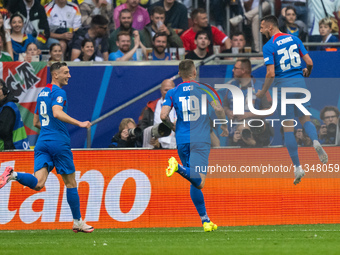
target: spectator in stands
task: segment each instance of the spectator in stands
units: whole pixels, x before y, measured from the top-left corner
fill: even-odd
[[[105,17],[109,22],[109,31],[114,31],[113,12],[111,1],[107,0],[84,0],[79,6],[81,17],[82,26],[85,27],[90,26],[93,15],[94,16],[99,14]]]
[[[285,16],[286,10],[287,7],[289,6],[294,8],[296,16],[296,19],[302,21],[306,26],[308,23],[308,12],[309,12],[306,0],[281,0],[281,16]]]
[[[156,33],[153,38],[153,43],[152,60],[171,60],[171,57],[169,53],[165,52],[165,51],[167,47],[167,35],[164,33]]]
[[[149,7],[149,13],[152,13],[153,8],[156,6],[160,6],[164,8],[165,10],[165,19],[164,23],[166,26],[170,26],[171,28],[175,29],[177,34],[181,34],[183,32],[188,29],[188,12],[186,7],[181,3],[177,1],[173,0],[159,0],[159,1],[153,4]]]
[[[313,145],[313,143],[311,139],[309,137],[305,132],[304,129],[296,129],[294,130],[295,138],[296,140],[298,145],[306,147],[309,147]]]
[[[210,1],[211,5],[211,9],[216,26],[219,30],[223,32],[223,29],[225,29],[226,17],[226,5],[228,2],[230,10],[234,15],[242,15],[243,13],[243,2],[238,0],[234,1],[228,0],[212,0]]]
[[[6,52],[2,50],[3,48],[3,40],[1,36],[0,37],[0,62],[8,62],[13,61],[13,60],[9,54],[9,53]]]
[[[245,53],[245,47],[247,43],[246,40],[245,34],[241,32],[234,32],[231,37],[231,48],[225,50],[221,52],[224,53],[232,53],[232,49],[235,48],[237,48],[239,53]],[[251,50],[252,53],[257,53],[253,50]]]
[[[150,23],[150,19],[147,10],[140,6],[139,7],[140,0],[128,0],[123,4],[115,8],[113,14],[115,23],[115,27],[116,29],[120,27],[119,14],[123,9],[129,9],[131,12],[133,21],[131,26],[137,30],[142,30],[146,25]]]
[[[233,17],[235,18],[230,19],[230,23],[234,26],[238,26],[239,23],[244,22],[249,23],[251,24],[253,41],[254,45],[254,51],[259,52],[263,49],[260,49],[259,41],[259,30],[260,28],[259,23],[260,25],[259,20],[258,9],[259,1],[245,0],[244,6],[246,11],[247,11],[244,15],[244,16],[240,15]],[[269,2],[266,1],[262,2],[262,10],[263,16],[268,15],[270,11],[270,7]]]
[[[305,23],[299,20],[296,20],[297,14],[296,15],[296,10],[295,8],[291,6],[287,6],[284,13],[280,16],[279,21],[279,27],[281,32],[290,34],[300,38],[303,41],[307,40],[306,39],[307,33],[307,27]]]
[[[253,136],[249,126],[248,124],[242,125],[244,124],[239,124],[238,126],[237,124],[235,131],[232,136],[229,136],[229,145],[232,146],[250,147],[254,147],[256,146],[256,142]]]
[[[137,60],[137,56],[136,52],[137,50],[140,45],[140,40],[138,31],[137,30],[133,32],[135,43],[134,47],[130,50],[131,42],[131,37],[129,33],[125,31],[121,31],[117,36],[117,41],[118,51],[110,53],[109,57],[109,61],[127,61],[132,60],[136,61]]]
[[[86,61],[103,61],[103,59],[95,55],[94,48],[94,44],[92,40],[86,38],[86,39],[83,40],[81,47],[81,52],[80,56],[76,59],[74,60],[75,62]]]
[[[111,144],[108,146],[111,148],[121,148],[142,147],[143,143],[143,137],[141,129],[137,128],[137,126],[135,122],[132,118],[124,118],[121,122],[119,126],[119,132],[112,137]]]
[[[0,36],[2,40],[2,51],[7,52],[11,57],[13,60],[13,51],[11,39],[9,32],[6,29],[5,31],[4,19],[2,14],[0,12]]]
[[[0,5],[0,12],[2,16],[3,20],[4,29],[6,30],[10,30],[9,19],[10,21],[10,13],[7,9],[2,6],[2,8]]]
[[[334,42],[339,42],[338,38],[335,36],[331,34],[332,30],[331,25],[332,27],[332,22],[330,18],[324,18],[320,20],[319,25],[319,30],[321,37],[322,35],[322,39],[321,43]],[[317,50],[322,51],[324,51],[328,49],[329,48],[335,48],[337,47],[327,46],[319,46],[318,45]]]
[[[50,37],[59,40],[64,56],[67,49],[68,44],[70,43],[73,37],[74,32],[81,27],[81,17],[79,8],[77,4],[67,2],[67,0],[53,0],[52,2],[45,6],[45,9],[50,30]]]
[[[26,50],[28,44],[32,42],[36,42],[33,36],[29,34],[24,34],[23,35],[22,30],[24,23],[24,21],[22,15],[18,13],[11,16],[10,20],[11,32],[11,40],[13,48],[14,61],[17,61],[19,58],[19,54],[24,53]]]
[[[155,125],[162,123],[160,117],[160,113],[162,105],[164,101],[165,96],[168,90],[172,89],[176,86],[173,81],[169,79],[167,79],[162,82],[160,90],[161,94],[161,97],[153,101],[148,102],[146,106],[142,111],[141,116],[140,114],[138,126],[143,130],[143,147],[152,148],[176,148],[176,141],[175,134],[172,130],[170,136],[156,139],[152,138],[151,133],[151,128]],[[175,122],[177,118],[176,113],[174,109],[172,109],[169,115],[171,121]]]
[[[141,35],[144,39],[143,43],[145,47],[152,47],[152,40],[153,36],[157,33],[165,33],[167,36],[168,47],[174,47],[178,48],[183,47],[183,45],[182,41],[175,31],[172,29],[170,25],[165,26],[167,25],[164,24],[165,20],[165,12],[164,8],[159,6],[155,6],[151,11],[151,23],[144,27],[144,28],[140,33]]]
[[[108,41],[107,33],[108,25],[108,20],[104,16],[100,15],[95,15],[92,19],[90,28],[81,28],[76,31],[73,37],[72,44],[72,51],[71,60],[78,58],[81,53],[81,43],[85,38],[90,39],[95,43],[95,52],[96,56],[103,58],[104,62],[108,60],[108,46],[109,48]]]
[[[309,8],[308,14],[310,17],[309,19],[311,23],[310,22],[309,29],[310,29],[309,34],[309,41],[316,42],[320,40],[319,27],[319,21],[324,18],[329,17],[334,17],[334,13],[339,11],[340,9],[340,1],[338,0],[308,0],[308,10]]]
[[[109,49],[110,53],[115,52],[118,50],[117,41],[117,36],[121,31],[125,31],[129,33],[131,38],[131,43],[130,50],[135,46],[134,41],[133,33],[136,29],[135,30],[132,26],[132,16],[131,11],[127,9],[123,9],[119,14],[120,25],[121,26],[111,33],[109,40]],[[140,37],[142,44],[143,42],[143,37],[141,36],[141,32],[139,32]]]
[[[325,126],[321,126],[319,137],[319,140],[321,144],[335,144],[335,141],[337,130],[339,127],[339,117],[340,113],[337,107],[333,106],[326,106],[321,110],[320,115],[320,119],[324,122]]]
[[[257,92],[262,89],[263,82],[252,78],[251,73],[252,69],[251,68],[251,63],[249,59],[246,58],[237,60],[234,66],[233,71],[235,81],[232,82],[233,85],[240,87],[245,97],[247,96],[249,87],[253,88],[252,92],[254,97]],[[233,115],[233,95],[228,90],[228,92],[224,99],[223,106],[226,114],[229,120],[234,120],[241,121],[245,119],[257,118],[261,119],[268,116],[258,116],[250,112],[248,105],[247,100],[245,100],[245,111],[244,115]],[[269,109],[271,106],[271,97],[268,91],[265,96],[261,98],[256,98],[254,104],[255,109],[261,110],[265,109]]]
[[[194,50],[189,52],[185,55],[185,59],[198,60],[202,60],[210,56],[211,54],[212,53],[208,52],[208,46],[210,45],[210,41],[208,37],[208,35],[206,31],[202,30],[197,32],[195,38],[195,44],[198,46]]]
[[[53,61],[54,62],[58,62],[62,61],[63,53],[62,55],[61,45],[58,43],[54,43],[56,44],[52,44],[50,47],[49,53],[50,55],[49,61],[49,65],[51,65]]]
[[[202,30],[206,31],[209,37],[210,43],[209,48],[208,46],[209,53],[213,54],[213,45],[218,45],[225,46],[228,50],[231,46],[230,40],[227,35],[226,35],[215,27],[208,24],[208,20],[206,10],[199,8],[192,11],[191,15],[192,23],[193,21],[193,26],[182,34],[181,37],[184,47],[187,52],[192,51],[196,48],[195,37],[197,32]]]
[[[44,7],[40,5],[39,0],[10,0],[8,4],[8,9],[12,14],[18,12],[24,17],[24,26],[23,31],[26,35],[30,34],[36,39],[36,43],[39,49],[44,49],[48,50],[51,44],[59,41],[50,37],[50,31]]]
[[[40,52],[37,46],[34,42],[32,42],[27,45],[27,47],[25,53],[19,55],[19,61],[35,62],[39,62],[40,60]]]

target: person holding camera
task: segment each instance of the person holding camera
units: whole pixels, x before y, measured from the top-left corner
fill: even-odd
[[[252,147],[254,147],[256,146],[256,142],[253,136],[249,126],[247,124],[243,125],[238,124],[237,126],[233,136],[231,137],[229,142],[230,146]]]
[[[319,140],[321,144],[335,144],[336,135],[339,121],[339,117],[340,113],[336,106],[326,106],[321,110],[320,114],[320,118],[324,123],[325,124],[321,126],[319,134]]]
[[[143,131],[139,128],[137,126],[135,122],[132,118],[124,118],[121,122],[119,126],[119,132],[112,137],[111,143],[108,148],[125,148],[142,147],[143,141],[143,134],[142,136]]]
[[[232,85],[240,87],[242,91],[245,98],[247,98],[248,90],[249,87],[252,88],[252,92],[253,104],[256,109],[261,110],[270,109],[272,100],[268,90],[263,98],[258,98],[255,96],[258,91],[262,89],[263,83],[251,77],[251,63],[249,59],[246,58],[242,59],[238,59],[235,64],[233,70],[234,80],[232,83]],[[250,112],[248,105],[248,100],[244,100],[245,104],[244,108],[245,112],[244,115],[233,115],[233,95],[228,91],[224,99],[223,104],[224,109],[229,121],[233,120],[238,122],[251,119],[263,119],[268,116],[258,116]],[[229,135],[233,136],[235,129],[234,127]],[[264,125],[265,130],[269,130],[268,125]],[[261,131],[257,136],[259,141]],[[233,140],[232,136],[230,140]]]
[[[161,94],[161,98],[159,98],[153,101],[148,102],[146,107],[142,111],[141,116],[140,114],[138,126],[143,130],[143,137],[144,135],[143,143],[143,147],[148,148],[176,148],[176,142],[175,133],[172,131],[170,135],[165,137],[161,137],[157,138],[152,135],[152,128],[158,124],[162,123],[160,116],[161,109],[163,104],[166,93],[171,89],[172,89],[176,86],[173,81],[169,79],[166,79],[162,82],[160,90]],[[176,113],[174,109],[172,109],[169,115],[172,122],[175,122],[177,118]]]
[[[21,149],[29,149],[29,144],[23,122],[18,108],[16,104],[19,100],[13,96],[11,92],[7,87],[4,81],[0,78],[0,151],[6,150]]]

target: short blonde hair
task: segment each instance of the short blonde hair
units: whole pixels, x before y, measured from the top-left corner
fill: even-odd
[[[330,27],[331,29],[332,25],[332,20],[329,18],[324,18],[320,20],[319,23],[319,28],[322,24],[325,25],[326,25]]]
[[[135,121],[131,118],[126,118],[122,119],[122,120],[119,126],[119,136],[125,128],[129,123],[133,123],[136,127],[136,125]]]

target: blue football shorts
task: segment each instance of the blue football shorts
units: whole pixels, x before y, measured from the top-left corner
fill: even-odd
[[[178,144],[177,146],[178,154],[181,160],[183,166],[188,167],[190,167],[191,171],[192,174],[193,172],[197,173],[202,173],[206,175],[207,174],[207,170],[210,151],[211,145],[207,143],[187,143],[185,144]]]
[[[281,121],[286,119],[290,119],[299,118],[306,115],[294,104],[287,104],[286,107],[286,115],[282,115],[281,101],[282,99],[281,88],[284,87],[294,87],[307,89],[305,84],[304,79],[296,79],[290,78],[292,79],[286,79],[285,82],[280,84],[281,89],[280,87],[278,94],[278,101],[277,110]],[[286,98],[289,99],[301,99],[306,97],[307,96],[303,93],[294,93],[288,92],[290,93],[286,93]],[[310,101],[306,102],[301,105],[306,108],[307,111],[311,112],[311,106]]]
[[[38,171],[44,167],[47,167],[48,172],[52,171],[55,166],[57,174],[71,174],[75,172],[75,167],[73,161],[73,155],[71,151],[71,148],[69,144],[61,143],[57,141],[38,141],[34,149],[34,172]]]

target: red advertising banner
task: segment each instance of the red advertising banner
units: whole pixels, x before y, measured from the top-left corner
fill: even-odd
[[[340,223],[340,189],[339,147],[325,147],[330,159],[327,165],[320,164],[313,148],[300,148],[300,160],[307,173],[299,185],[293,185],[294,175],[290,160],[285,148],[244,149],[212,149],[205,187],[203,189],[208,215],[217,224],[221,226],[297,224]],[[175,155],[178,159],[176,150],[73,150],[80,199],[82,216],[96,228],[128,228],[201,226],[200,219],[190,198],[190,183],[177,174],[169,178],[165,174],[168,158]],[[0,230],[38,229],[67,229],[72,227],[72,217],[66,198],[66,189],[60,177],[52,170],[43,190],[36,192],[13,181],[0,190]],[[1,166],[0,173],[9,165],[14,166],[15,171],[33,173],[34,160],[32,151],[18,151],[16,152],[1,152],[0,157]]]

